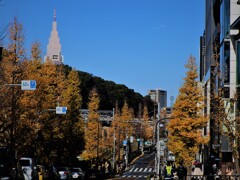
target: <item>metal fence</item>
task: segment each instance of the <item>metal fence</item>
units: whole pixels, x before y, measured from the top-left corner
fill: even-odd
[[[187,179],[192,180],[240,180],[240,175],[210,175],[202,176],[198,176],[190,175],[192,176],[187,176]]]
[[[187,175],[186,177],[180,178],[176,176],[176,177],[171,178],[171,180],[236,180],[240,180],[240,175],[205,175],[201,176],[193,175]],[[166,179],[170,180],[169,178],[164,178],[164,176],[163,176],[158,179],[166,180],[164,179],[168,180]]]

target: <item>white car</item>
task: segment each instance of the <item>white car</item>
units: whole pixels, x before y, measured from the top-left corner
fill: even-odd
[[[59,175],[60,175],[60,179],[71,179],[71,174],[70,170],[66,167],[58,167],[56,168]]]
[[[71,168],[72,178],[75,179],[79,179],[83,180],[85,177],[85,175],[81,168],[77,167],[73,167],[75,168]]]

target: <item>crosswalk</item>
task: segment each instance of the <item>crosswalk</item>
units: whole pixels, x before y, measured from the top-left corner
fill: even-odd
[[[126,173],[122,175],[122,178],[147,178],[150,174],[154,174],[155,170],[154,168],[150,167],[146,168],[134,167],[132,168]]]
[[[151,168],[140,168],[134,167],[130,169],[129,172],[154,172],[154,168],[150,167]]]
[[[145,175],[123,175],[122,178],[147,178],[149,176]]]

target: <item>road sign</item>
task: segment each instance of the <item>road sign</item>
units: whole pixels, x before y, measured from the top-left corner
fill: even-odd
[[[67,107],[56,107],[56,114],[66,114],[67,110]]]
[[[36,80],[22,80],[21,83],[21,90],[36,90]]]
[[[144,144],[149,146],[153,144],[152,143],[151,141],[145,141],[145,143]]]
[[[126,146],[127,144],[127,140],[123,140],[123,146]]]
[[[160,156],[164,156],[164,151],[162,150],[159,151]]]
[[[133,136],[130,136],[130,143],[133,143]]]

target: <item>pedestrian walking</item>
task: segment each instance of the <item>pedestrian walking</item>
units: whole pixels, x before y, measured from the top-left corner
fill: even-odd
[[[179,180],[186,180],[187,174],[187,169],[188,168],[184,167],[183,162],[181,162],[177,169],[177,175]]]
[[[226,168],[226,175],[227,175],[229,180],[233,180],[234,179],[233,176],[233,170],[231,166],[228,166],[227,170]]]
[[[203,173],[200,167],[201,164],[197,164],[193,171],[193,179],[196,180],[197,179],[198,180],[203,178]]]

